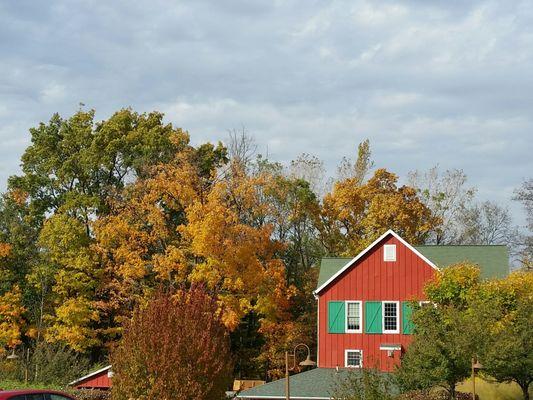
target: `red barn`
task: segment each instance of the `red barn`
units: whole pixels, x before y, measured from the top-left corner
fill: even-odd
[[[90,389],[109,390],[112,385],[111,381],[112,375],[111,365],[110,365],[103,368],[93,372],[74,381],[68,384],[73,387],[77,389]]]
[[[504,277],[508,272],[508,254],[505,246],[412,246],[390,229],[354,258],[324,258],[321,263],[318,286],[314,293],[318,303],[318,341],[317,358],[318,368],[291,377],[291,399],[329,399],[331,386],[338,371],[349,368],[372,367],[385,372],[390,371],[397,365],[412,339],[411,301],[424,301],[424,285],[437,274],[438,269],[458,262],[469,261],[480,266],[483,277]],[[259,399],[284,398],[284,378],[240,393],[238,398]]]

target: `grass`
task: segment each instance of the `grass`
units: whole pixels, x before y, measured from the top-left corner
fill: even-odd
[[[523,398],[521,388],[515,383],[495,383],[486,381],[480,378],[476,378],[476,392],[479,396],[480,400],[520,400]],[[471,379],[469,379],[457,386],[458,391],[471,393],[472,388]]]
[[[46,389],[61,390],[65,388],[60,386],[51,384],[31,383],[25,383],[20,381],[12,380],[0,380],[0,390],[28,389]]]

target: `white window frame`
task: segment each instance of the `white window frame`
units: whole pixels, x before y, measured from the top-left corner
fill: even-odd
[[[359,349],[346,349],[345,352],[345,368],[362,368],[363,366],[363,350]],[[360,353],[360,366],[348,365],[348,353],[350,352],[356,352]]]
[[[362,333],[363,326],[362,301],[358,300],[348,300],[350,301],[345,301],[345,332],[348,333]],[[358,303],[359,305],[359,320],[360,318],[359,325],[359,329],[348,329],[348,304],[356,304]]]
[[[382,330],[384,334],[399,334],[400,332],[400,312],[399,301],[382,301]],[[391,303],[396,304],[396,329],[394,330],[387,330],[385,327],[385,304],[388,304],[386,303]]]
[[[396,262],[397,258],[397,246],[394,244],[385,244],[383,247],[383,261],[386,262]],[[392,249],[394,253],[394,258],[388,259],[387,256],[387,249]]]

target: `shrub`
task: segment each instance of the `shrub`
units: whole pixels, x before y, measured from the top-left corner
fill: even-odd
[[[144,399],[217,399],[222,398],[231,378],[231,360],[228,334],[220,318],[220,312],[216,299],[212,297],[201,287],[194,287],[187,291],[181,290],[172,295],[160,293],[143,308],[135,311],[132,320],[127,324],[124,335],[118,346],[112,353],[112,361],[114,373],[112,395],[113,400]]]
[[[44,342],[39,342],[28,354],[27,349],[23,349],[17,353],[18,358],[14,360],[2,360],[0,364],[0,379],[22,382],[26,382],[26,373],[28,383],[46,385],[52,385],[61,386],[87,373],[89,369],[89,362],[86,356],[78,353],[64,345],[58,343],[52,344]]]
[[[397,397],[396,400],[446,400],[449,398],[449,394],[445,390],[440,390],[428,392],[428,391],[417,390],[404,393]],[[456,392],[455,394],[457,400],[472,400],[472,394],[463,392]],[[479,400],[479,397],[476,393],[476,400]]]
[[[109,391],[97,390],[82,389],[80,390],[72,390],[66,391],[74,396],[78,400],[111,400],[111,394]]]
[[[346,374],[340,375],[332,394],[332,399],[337,400],[392,400],[397,392],[389,375],[373,369],[363,369],[361,370],[348,370]]]

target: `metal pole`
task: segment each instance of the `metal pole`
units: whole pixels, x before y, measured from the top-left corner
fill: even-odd
[[[286,381],[285,388],[286,400],[290,400],[290,392],[289,373],[289,354],[287,350],[285,353],[285,367],[286,365],[285,371],[285,375]]]
[[[25,382],[27,385],[29,378],[29,357],[30,349],[28,348],[26,352],[25,370]]]
[[[475,370],[474,366],[475,362],[475,358],[473,356],[472,359],[472,399],[475,400],[476,400],[476,396],[475,379]]]

